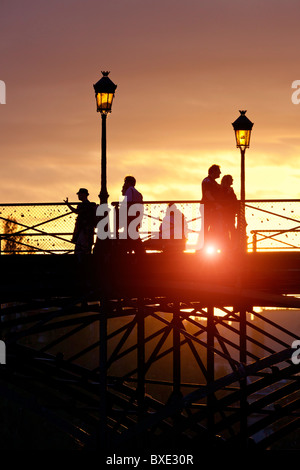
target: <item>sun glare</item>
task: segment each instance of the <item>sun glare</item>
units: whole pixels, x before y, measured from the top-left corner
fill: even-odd
[[[206,247],[205,252],[209,255],[214,255],[222,252],[221,251],[221,250],[212,245]]]

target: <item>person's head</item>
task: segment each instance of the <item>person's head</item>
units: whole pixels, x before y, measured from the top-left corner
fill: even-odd
[[[85,188],[80,188],[78,192],[77,193],[78,198],[80,201],[84,201],[87,200],[89,193],[87,189]]]
[[[136,184],[136,179],[132,176],[126,176],[124,179],[124,183],[122,189],[122,194],[124,195],[126,191],[129,187],[134,187]]]
[[[209,176],[214,179],[219,178],[221,173],[220,166],[215,164],[209,168],[208,173]]]
[[[221,185],[228,188],[233,184],[233,179],[231,175],[224,175],[221,181]]]

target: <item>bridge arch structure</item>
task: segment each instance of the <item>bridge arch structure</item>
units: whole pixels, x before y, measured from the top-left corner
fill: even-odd
[[[0,365],[0,394],[2,398],[2,413],[8,412],[14,424],[14,434],[6,438],[8,446],[17,439],[20,446],[43,446],[49,437],[58,436],[53,446],[86,450],[169,449],[201,450],[244,447],[262,449],[281,448],[287,439],[291,446],[298,444],[299,410],[299,367],[294,342],[299,339],[300,252],[296,251],[260,251],[256,249],[243,254],[221,253],[211,256],[204,252],[178,252],[158,251],[139,255],[125,251],[118,240],[101,244],[98,252],[80,262],[70,253],[55,255],[36,253],[2,255],[1,310],[0,336],[6,347],[6,363]],[[292,316],[292,323],[287,328],[284,314]],[[282,310],[282,322],[278,320],[278,309]]]

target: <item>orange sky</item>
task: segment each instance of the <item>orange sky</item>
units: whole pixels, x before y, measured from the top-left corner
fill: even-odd
[[[234,187],[238,195],[240,190],[240,153],[236,148],[231,123],[239,116],[239,109],[247,109],[247,115],[254,123],[250,149],[246,151],[246,198],[300,198],[299,138],[300,106],[292,103],[292,82],[300,78],[298,45],[300,36],[299,22],[300,0],[253,0],[245,2],[241,0],[50,0],[0,0],[0,79],[6,83],[6,104],[0,104],[0,147],[1,169],[0,202],[59,202],[67,196],[75,201],[78,188],[85,185],[90,191],[92,200],[98,201],[100,185],[100,154],[101,120],[96,111],[93,85],[101,76],[101,70],[111,70],[110,77],[118,86],[111,114],[107,123],[108,187],[110,202],[119,198],[123,179],[126,174],[134,174],[145,200],[166,199],[201,199],[201,182],[213,162],[221,165],[222,174],[231,173],[234,177]]]

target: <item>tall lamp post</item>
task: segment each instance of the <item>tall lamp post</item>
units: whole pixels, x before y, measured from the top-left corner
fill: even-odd
[[[241,248],[243,251],[247,251],[246,219],[245,218],[245,151],[247,147],[249,149],[251,132],[253,124],[245,115],[247,111],[244,110],[240,111],[240,115],[232,124],[235,133],[236,143],[237,148],[240,148],[241,156],[241,190],[240,199],[239,224],[240,238]]]
[[[112,104],[114,96],[115,91],[117,87],[110,79],[108,76],[110,72],[102,72],[102,76],[100,80],[94,85],[95,94],[97,106],[97,112],[101,112],[102,124],[101,151],[101,187],[99,196],[100,200],[100,204],[106,204],[108,200],[107,183],[107,170],[106,147],[106,121],[108,113],[111,113]]]
[[[107,184],[107,170],[106,147],[106,124],[107,116],[111,111],[115,91],[117,87],[108,76],[110,72],[102,72],[102,77],[94,86],[97,108],[97,112],[101,112],[102,124],[101,151],[101,187],[99,195],[100,200],[100,204],[107,204],[108,199]],[[100,421],[99,444],[100,448],[106,449],[107,439],[107,379],[106,375],[107,361],[107,319],[105,309],[106,303],[106,299],[101,299],[100,303],[102,306],[99,324],[100,325],[99,338],[100,343],[99,350],[99,366],[100,374],[99,381],[100,407],[99,411],[100,415]],[[94,253],[97,253],[97,246],[99,242],[99,238],[97,237]]]

